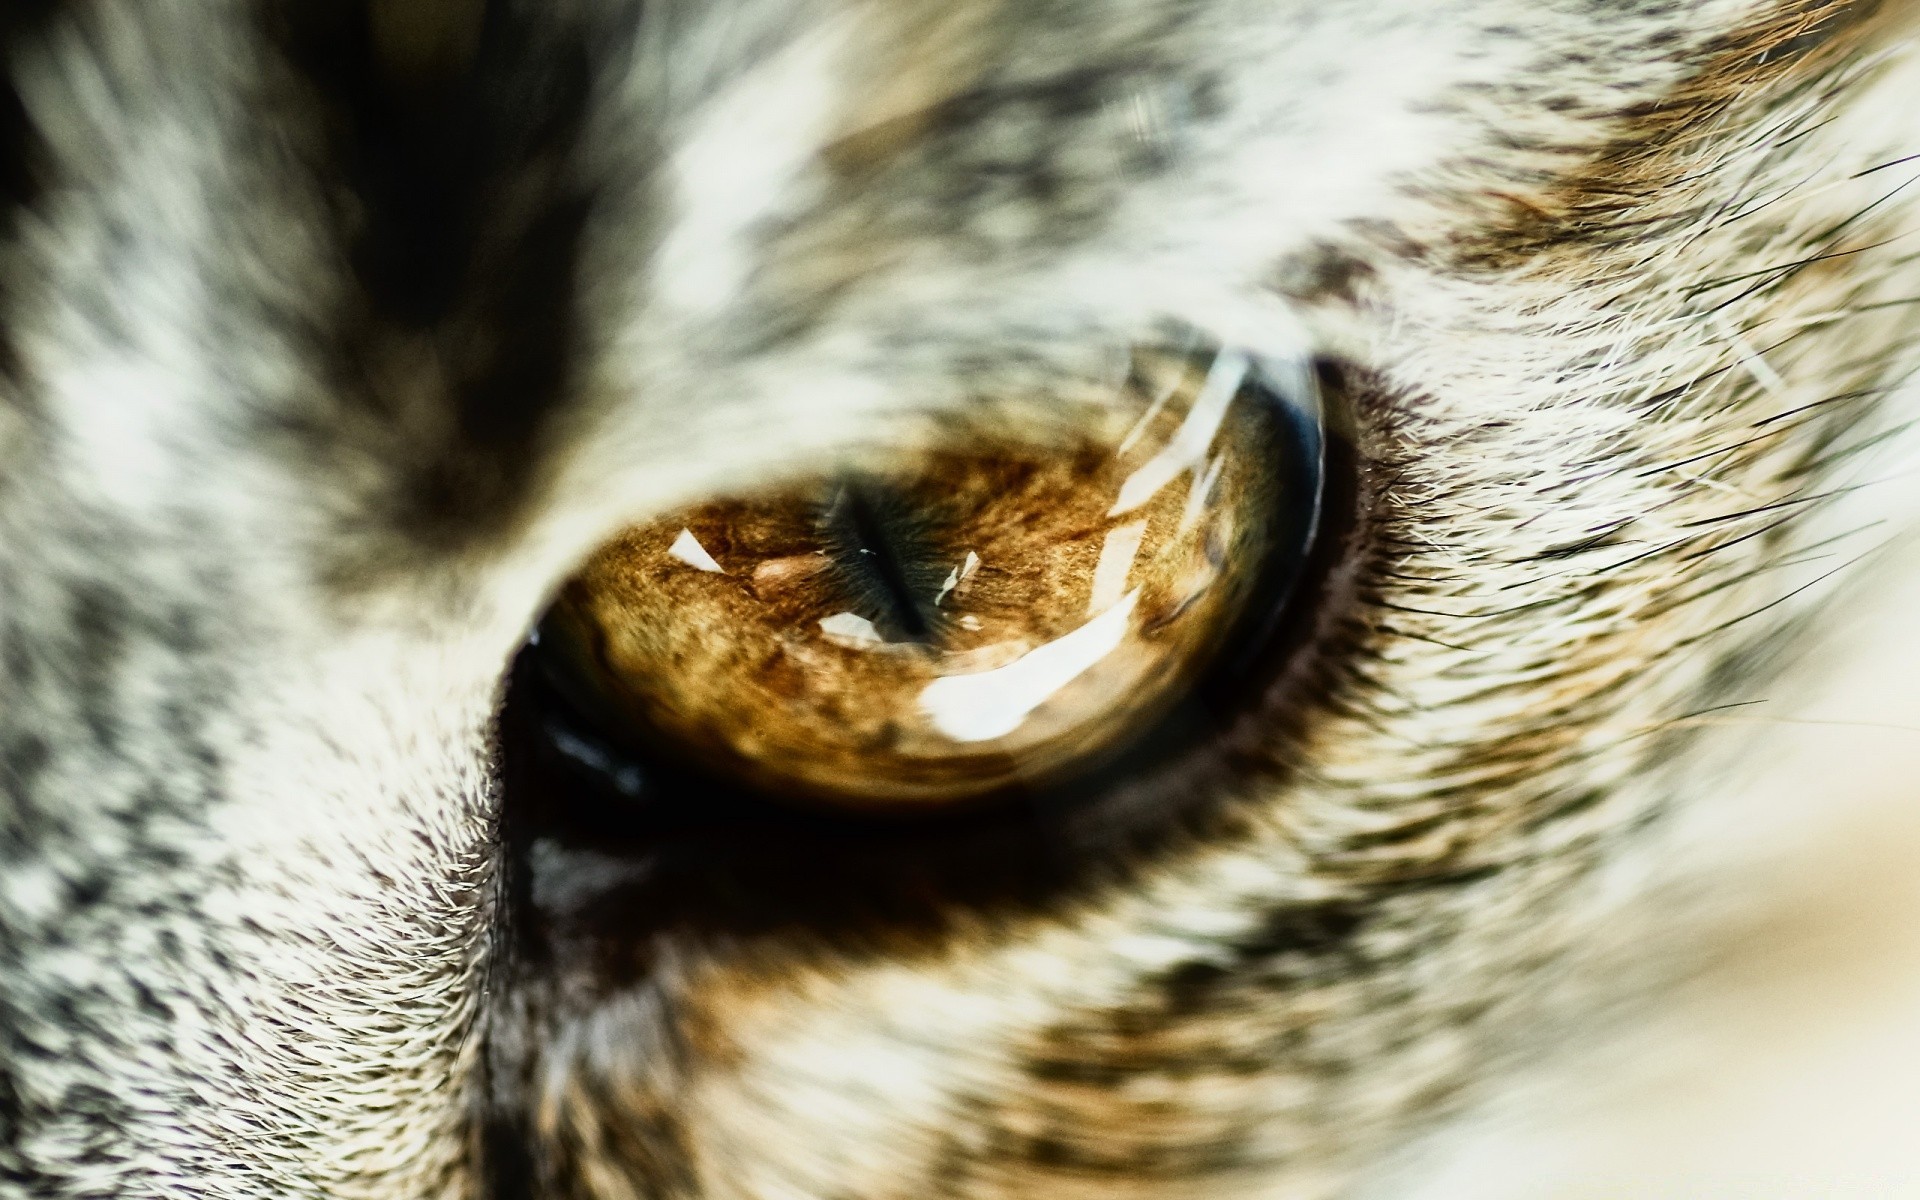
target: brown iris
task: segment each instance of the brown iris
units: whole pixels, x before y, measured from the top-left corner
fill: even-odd
[[[704,504],[629,530],[601,550],[566,587],[548,624],[562,653],[639,743],[775,797],[869,808],[939,805],[1044,783],[1107,757],[1184,696],[1246,607],[1280,505],[1297,499],[1273,451],[1272,415],[1245,395],[1246,360],[1227,355],[1204,364],[1170,356],[1142,359],[1121,403],[1091,404],[1071,435],[1034,444],[976,436],[894,458],[884,471],[844,475],[798,491]]]

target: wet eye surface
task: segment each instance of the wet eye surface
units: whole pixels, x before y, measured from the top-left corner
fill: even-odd
[[[1321,515],[1325,441],[1311,385],[1283,385],[1243,354],[1207,354],[1139,353],[1123,394],[1087,404],[1042,441],[974,428],[871,468],[663,515],[604,546],[561,591],[532,652],[549,697],[548,747],[620,802],[726,807],[742,800],[857,816],[950,813],[1081,789],[1219,714],[1193,712],[1195,697],[1252,668],[1288,613]]]

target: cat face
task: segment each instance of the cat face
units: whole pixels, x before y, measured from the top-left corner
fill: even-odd
[[[1848,4],[1168,3],[523,5],[451,1],[420,6],[42,4],[2,19],[9,73],[0,435],[0,814],[0,1178],[47,1195],[1328,1196],[1562,1029],[1568,1009],[1653,985],[1664,957],[1630,951],[1672,814],[1767,770],[1766,743],[1714,717],[1789,679],[1826,603],[1907,510],[1898,392],[1910,367],[1914,63],[1903,12]]]

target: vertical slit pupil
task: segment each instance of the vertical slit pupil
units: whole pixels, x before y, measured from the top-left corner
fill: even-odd
[[[923,514],[906,498],[872,481],[852,480],[841,483],[826,507],[822,524],[826,550],[850,599],[888,640],[928,643],[933,639],[939,619],[933,604],[941,580],[936,545]]]

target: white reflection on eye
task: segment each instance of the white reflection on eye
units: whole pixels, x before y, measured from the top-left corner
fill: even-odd
[[[1204,474],[1197,474],[1192,484],[1178,527],[1178,533],[1184,534],[1192,530],[1204,514],[1213,489],[1217,482],[1225,462],[1225,456],[1217,453],[1211,460]]]
[[[1245,354],[1229,351],[1221,353],[1211,366],[1200,393],[1175,434],[1161,451],[1133,472],[1123,483],[1108,516],[1118,516],[1133,510],[1148,502],[1164,487],[1183,472],[1204,463],[1215,436],[1251,365]]]
[[[1090,617],[1099,615],[1119,602],[1126,591],[1127,581],[1139,552],[1148,524],[1144,519],[1111,529],[1105,536],[1094,574],[1087,612]]]
[[[1118,604],[1069,633],[1026,654],[1006,666],[976,674],[949,676],[934,680],[921,691],[919,707],[939,732],[958,742],[981,742],[1003,737],[1017,729],[1033,710],[1121,645],[1130,630],[1130,620],[1140,592],[1129,592]]]
[[[885,641],[870,620],[852,612],[843,611],[821,619],[818,623],[822,632],[830,641],[858,649],[863,649],[880,645]]]
[[[679,561],[703,571],[724,574],[724,570],[689,529],[683,528],[668,550],[669,556]]]

